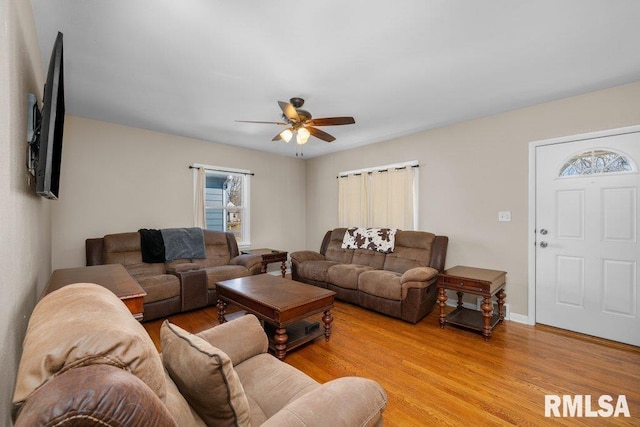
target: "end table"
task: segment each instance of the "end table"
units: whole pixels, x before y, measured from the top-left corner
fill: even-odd
[[[243,250],[242,254],[258,255],[262,257],[262,273],[266,273],[267,269],[267,264],[277,262],[281,262],[281,274],[284,279],[286,272],[286,264],[288,252],[266,248],[261,248],[259,249],[251,249]]]
[[[506,272],[501,271],[462,266],[455,266],[438,274],[438,287],[439,293],[438,298],[440,309],[439,323],[442,329],[447,322],[482,332],[485,341],[488,341],[492,334],[492,330],[496,324],[504,320],[504,300],[506,296],[504,290],[506,283]],[[469,309],[463,307],[462,298],[465,292],[483,297],[482,312]],[[445,303],[447,299],[446,290],[456,290],[458,295],[457,308],[452,312],[445,316]],[[498,307],[498,314],[493,314],[493,305],[491,300],[494,295],[497,299]]]

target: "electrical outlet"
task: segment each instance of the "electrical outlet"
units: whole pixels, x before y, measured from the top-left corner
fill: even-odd
[[[501,222],[510,222],[511,220],[511,212],[509,211],[502,211],[498,212],[498,220]]]

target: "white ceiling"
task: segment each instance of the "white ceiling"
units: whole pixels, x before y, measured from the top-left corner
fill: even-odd
[[[31,0],[45,68],[58,30],[64,33],[66,109],[68,114],[295,157],[296,144],[270,141],[282,128],[276,125],[238,123],[234,120],[280,121],[282,115],[277,103],[298,95],[307,101],[304,107],[316,117],[354,116],[357,124],[321,128],[338,138],[331,144],[312,138],[304,147],[305,159],[457,122],[640,80],[640,0],[354,0],[350,1],[228,0]]]

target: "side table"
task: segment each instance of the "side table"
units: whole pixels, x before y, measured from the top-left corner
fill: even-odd
[[[135,319],[142,322],[144,309],[144,298],[147,294],[134,278],[130,275],[122,264],[108,264],[74,268],[58,269],[52,272],[48,283],[40,298],[64,286],[75,283],[94,283],[102,286],[108,289],[121,299],[131,312]]]
[[[253,249],[243,250],[242,254],[258,255],[262,257],[262,272],[266,273],[267,269],[267,265],[270,263],[281,262],[281,269],[282,277],[284,278],[286,274],[286,264],[288,252],[284,251],[276,250],[265,248],[261,248],[259,249]]]
[[[504,300],[506,296],[504,290],[506,283],[506,272],[501,271],[462,266],[455,266],[438,274],[438,287],[439,293],[438,298],[440,309],[439,323],[442,329],[447,322],[453,324],[482,332],[485,341],[488,341],[496,324],[504,320]],[[462,298],[465,292],[483,297],[482,312],[469,309],[463,307]],[[456,309],[445,316],[445,304],[447,300],[446,290],[452,290],[457,291],[458,300]],[[498,307],[498,314],[493,314],[492,299],[495,295],[497,299]]]

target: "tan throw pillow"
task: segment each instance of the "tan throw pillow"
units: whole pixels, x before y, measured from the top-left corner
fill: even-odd
[[[243,388],[228,356],[202,339],[165,320],[161,327],[160,335],[161,339],[163,362],[165,367],[181,393],[207,425],[226,426],[250,426],[250,415],[249,404]]]

